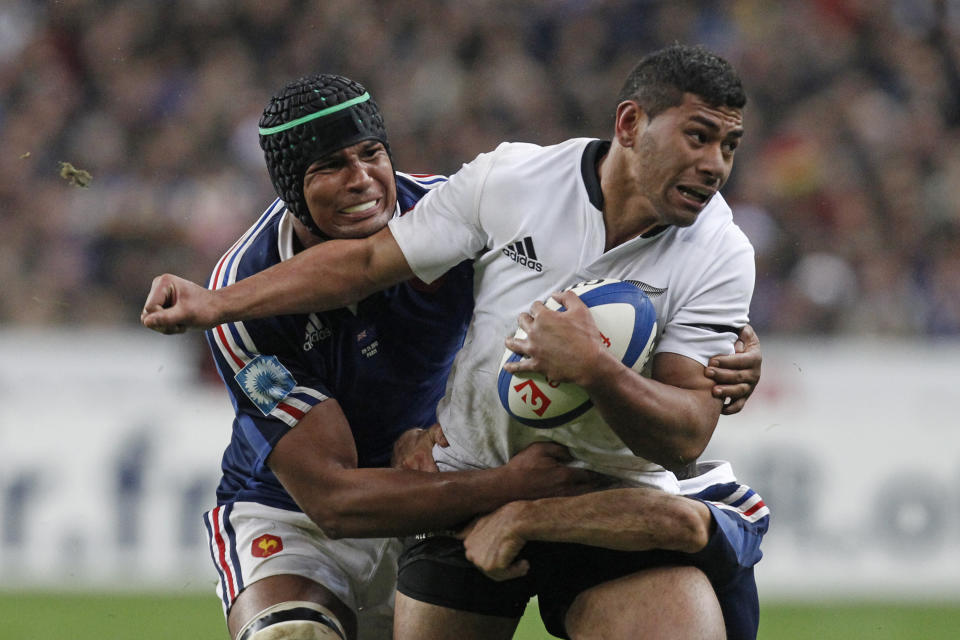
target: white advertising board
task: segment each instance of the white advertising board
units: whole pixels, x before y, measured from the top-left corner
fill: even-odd
[[[222,451],[229,437],[232,411],[227,396],[214,386],[195,381],[196,364],[202,355],[202,335],[172,338],[140,332],[1,333],[0,346],[8,364],[0,374],[0,448],[5,463],[0,468],[0,587],[25,586],[67,588],[134,586],[206,587],[214,582],[200,514],[212,505]]]

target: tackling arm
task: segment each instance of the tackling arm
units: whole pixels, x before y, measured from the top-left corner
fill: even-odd
[[[211,291],[176,276],[165,274],[154,279],[141,315],[141,321],[146,327],[162,333],[181,333],[189,328],[206,329],[226,322],[286,314],[319,311],[342,307],[365,297],[374,292],[411,277],[413,273],[389,229],[385,228],[373,235],[363,239],[331,240],[310,248],[272,267],[224,288]]]
[[[607,490],[569,498],[554,498],[510,503],[472,523],[462,534],[468,558],[493,579],[503,580],[523,576],[529,568],[525,560],[515,560],[527,541],[542,541],[576,543],[627,551],[663,549],[692,553],[702,550],[708,542],[712,525],[712,517],[708,508],[701,502],[647,488],[624,488]]]
[[[297,425],[281,438],[266,462],[303,511],[331,537],[376,537],[406,535],[457,526],[477,514],[488,512],[511,500],[570,494],[597,488],[599,479],[596,474],[564,466],[569,457],[564,448],[552,443],[538,443],[521,452],[502,467],[479,471],[441,473],[382,468],[357,468],[357,454],[348,422],[337,402],[331,399],[314,406]]]

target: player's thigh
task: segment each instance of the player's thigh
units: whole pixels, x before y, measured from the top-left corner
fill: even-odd
[[[660,640],[720,640],[725,638],[724,621],[714,590],[703,572],[693,567],[683,566],[667,566],[647,569],[597,585],[579,594],[567,612],[565,619],[566,632],[574,640],[591,640],[598,637],[607,640],[650,638]]]
[[[396,583],[396,563],[401,544],[395,539],[329,539],[304,514],[247,502],[238,502],[219,506],[205,514],[212,559],[220,578],[217,590],[222,600],[230,629],[234,634],[248,621],[268,608],[281,603],[303,601],[325,607],[345,628],[356,629],[350,636],[368,640],[388,640],[392,629],[393,595]],[[308,605],[302,613],[309,618],[314,617]],[[290,612],[273,616],[289,616]]]
[[[256,581],[241,592],[234,602],[228,615],[227,622],[231,638],[236,638],[237,633],[248,623],[269,607],[286,602],[312,602],[329,610],[337,619],[349,638],[356,638],[357,624],[353,611],[328,589],[318,583],[298,575],[276,575]]]
[[[511,638],[533,592],[533,584],[525,577],[499,582],[488,578],[467,559],[461,540],[446,536],[432,536],[409,544],[400,557],[394,624],[395,640],[458,640]]]
[[[486,615],[444,607],[420,601],[398,593],[396,599],[394,626],[394,640],[510,640],[520,619]]]

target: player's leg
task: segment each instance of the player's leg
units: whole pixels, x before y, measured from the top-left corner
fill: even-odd
[[[741,572],[731,580],[722,586],[714,585],[724,618],[728,640],[756,640],[759,627],[759,601],[753,567]]]
[[[220,578],[217,590],[223,604],[231,637],[246,640],[286,639],[389,640],[392,624],[392,610],[399,542],[394,539],[330,540],[302,513],[269,507],[254,503],[238,502],[217,507],[205,515],[211,555]]]
[[[567,612],[565,622],[566,632],[572,640],[655,638],[662,640],[720,640],[726,637],[723,618],[715,593],[708,579],[699,569],[687,566],[673,566],[648,569],[597,585],[579,594]]]
[[[396,600],[394,628],[394,640],[496,640],[500,639],[508,640],[512,637],[520,618],[491,616],[429,604],[398,593]]]
[[[394,640],[510,640],[524,611],[532,589],[531,584],[524,578],[500,582],[489,579],[466,558],[462,542],[454,538],[437,536],[411,544],[403,553],[400,559],[394,623]]]
[[[348,607],[327,588],[311,580],[295,575],[276,575],[255,582],[241,592],[230,609],[227,621],[231,639],[241,640],[354,640],[356,636],[356,617],[352,610]]]
[[[710,510],[713,522],[711,536],[706,547],[692,556],[693,563],[707,575],[715,589],[724,616],[728,640],[756,640],[759,624],[759,602],[754,574],[754,566],[762,557],[760,546],[769,525],[769,510],[760,496],[747,486],[733,481],[712,484],[688,496],[702,501]],[[680,482],[682,491],[689,482],[685,480]]]

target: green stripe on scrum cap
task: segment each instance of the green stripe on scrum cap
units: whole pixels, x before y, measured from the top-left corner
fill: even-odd
[[[293,120],[287,123],[271,127],[260,127],[259,130],[260,135],[270,135],[284,131],[300,125],[315,119],[321,118],[343,110],[355,105],[369,100],[371,95],[367,92],[361,95],[334,106],[326,108],[308,115]]]

